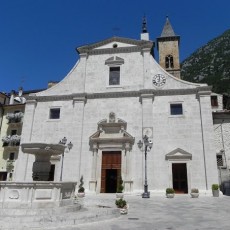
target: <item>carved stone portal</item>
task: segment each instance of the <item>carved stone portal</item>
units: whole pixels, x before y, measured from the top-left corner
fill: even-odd
[[[98,123],[98,131],[91,136],[90,139],[90,146],[92,151],[95,151],[95,146],[99,149],[109,148],[113,148],[113,149],[130,151],[131,150],[135,140],[133,136],[131,135],[126,131],[127,127],[127,123],[124,121],[118,118],[116,122],[116,118],[115,113],[111,112],[109,115],[109,121],[108,123],[106,119],[104,119]]]

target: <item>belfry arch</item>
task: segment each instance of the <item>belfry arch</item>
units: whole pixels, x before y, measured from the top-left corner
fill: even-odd
[[[118,181],[121,176],[124,183],[126,192],[132,190],[131,171],[131,164],[130,162],[132,146],[134,145],[135,138],[126,131],[127,127],[127,123],[121,119],[115,117],[117,116],[112,111],[109,115],[109,119],[104,119],[97,123],[97,130],[89,139],[90,149],[92,153],[91,179],[89,182],[89,187],[90,191],[99,193],[100,192],[104,193],[109,192],[115,192]],[[114,180],[114,184],[107,185],[110,181]]]

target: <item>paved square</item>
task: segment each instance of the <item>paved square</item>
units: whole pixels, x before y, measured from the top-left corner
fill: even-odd
[[[104,230],[124,230],[128,229],[161,230],[188,230],[213,229],[230,230],[230,221],[229,217],[230,211],[230,197],[224,196],[217,198],[209,196],[201,196],[198,198],[192,198],[188,195],[177,195],[172,200],[163,196],[154,196],[152,195],[150,199],[144,199],[140,196],[126,195],[125,198],[128,202],[129,206],[129,213],[118,218],[104,221],[78,225],[74,227],[66,227],[63,229],[86,230],[93,230],[97,229]],[[101,194],[94,197],[89,197],[88,200],[95,199],[99,202],[112,206],[115,199],[115,194]],[[90,206],[86,196],[85,200],[86,206]]]

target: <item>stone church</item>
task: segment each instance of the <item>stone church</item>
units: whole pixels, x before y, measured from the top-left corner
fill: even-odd
[[[122,37],[113,37],[88,45],[76,48],[80,58],[72,69],[63,80],[47,90],[31,94],[27,99],[21,141],[21,148],[15,170],[15,181],[51,180],[58,181],[78,181],[83,176],[86,193],[112,193],[116,191],[120,179],[122,178],[126,193],[142,193],[146,175],[150,193],[165,193],[166,187],[173,187],[177,193],[188,193],[193,188],[198,188],[201,193],[210,193],[212,183],[218,183],[218,176],[214,138],[211,102],[210,104],[211,87],[205,84],[192,83],[181,80],[180,75],[179,48],[180,37],[175,34],[167,17],[161,36],[157,40],[157,46],[159,53],[159,64],[154,58],[154,42],[150,40],[145,19],[143,20],[142,31],[140,40],[136,40]],[[148,149],[145,162],[145,149],[137,147],[139,140],[143,141],[145,134],[153,144],[152,148]],[[65,144],[65,148],[59,147]]]

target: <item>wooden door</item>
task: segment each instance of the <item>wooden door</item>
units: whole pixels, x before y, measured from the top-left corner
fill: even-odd
[[[101,191],[102,193],[111,192],[115,192],[118,180],[119,175],[120,177],[121,171],[121,152],[119,151],[110,151],[106,152],[102,152],[102,159],[101,178]]]

